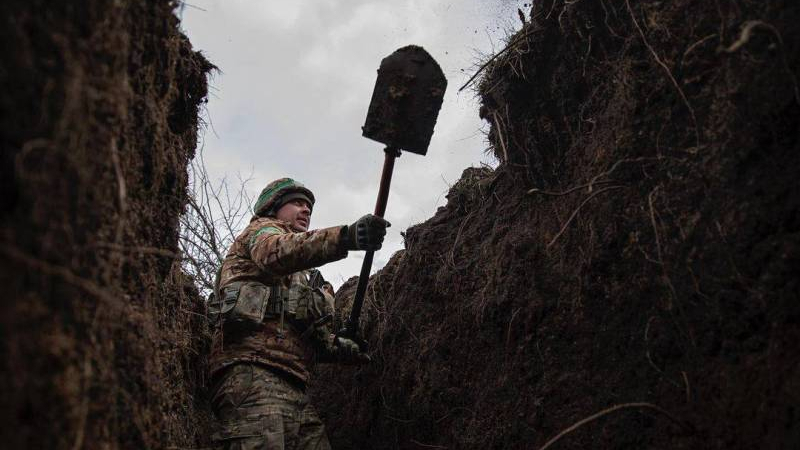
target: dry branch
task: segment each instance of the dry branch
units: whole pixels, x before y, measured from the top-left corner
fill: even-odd
[[[246,188],[249,179],[238,178],[235,190],[224,178],[213,184],[206,169],[202,154],[198,158],[189,166],[190,176],[189,197],[187,201],[187,207],[180,219],[180,235],[179,244],[183,269],[194,278],[202,294],[207,295],[213,290],[217,271],[223,260],[226,252],[238,234],[246,225],[251,213],[248,206],[252,203]]]

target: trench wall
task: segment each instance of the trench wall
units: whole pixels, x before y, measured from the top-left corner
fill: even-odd
[[[0,284],[5,292],[0,324],[0,397],[0,440],[5,448],[189,448],[203,444],[207,418],[198,393],[203,383],[200,354],[205,341],[197,292],[181,273],[177,257],[178,218],[186,201],[187,165],[196,148],[198,110],[206,95],[206,73],[213,67],[195,51],[179,30],[173,2],[3,1],[0,40],[5,43],[0,70],[3,88],[0,104],[2,151],[0,158]]]
[[[486,67],[477,90],[483,101],[479,114],[490,124],[489,145],[500,162],[497,169],[470,168],[450,190],[447,204],[429,220],[405,231],[405,248],[370,282],[363,326],[375,360],[371,366],[348,368],[321,367],[315,394],[337,448],[387,449],[442,448],[539,449],[568,429],[551,448],[793,448],[800,440],[796,406],[800,396],[798,270],[800,243],[800,97],[798,87],[800,7],[793,1],[541,1],[536,1],[509,46]],[[350,283],[339,292],[339,304],[346,307],[353,292]]]

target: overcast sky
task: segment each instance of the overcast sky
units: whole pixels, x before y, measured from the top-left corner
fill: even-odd
[[[311,228],[348,224],[374,209],[383,158],[383,145],[360,136],[381,59],[409,43],[422,46],[440,63],[449,84],[427,156],[404,153],[396,164],[385,218],[393,223],[382,250],[376,253],[373,272],[384,265],[394,252],[402,248],[401,231],[432,216],[446,201],[444,195],[466,167],[482,164],[497,165],[493,157],[485,155],[487,125],[478,118],[478,103],[473,90],[457,91],[489,54],[501,49],[508,32],[521,26],[516,9],[529,2],[506,0],[396,0],[392,1],[334,0],[192,0],[179,11],[183,28],[194,46],[222,71],[210,80],[210,95],[205,120],[211,124],[201,137],[205,162],[212,179],[253,175],[248,189],[254,198],[268,182],[286,175],[302,182],[317,195]],[[321,267],[324,276],[337,287],[360,270],[363,254],[352,251],[347,259]]]

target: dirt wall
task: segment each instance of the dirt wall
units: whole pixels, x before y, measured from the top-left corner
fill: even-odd
[[[197,293],[182,275],[176,261],[178,218],[186,199],[187,165],[196,147],[197,112],[206,95],[206,73],[213,67],[190,46],[173,13],[175,2],[2,1],[0,40],[5,43],[0,68],[3,92],[0,98],[1,153],[0,158],[0,283],[5,291],[4,312],[0,315],[1,395],[0,438],[5,448],[161,448],[198,446],[204,433],[204,416],[197,406],[197,387],[203,384],[198,355],[203,342]]]
[[[386,449],[443,448],[469,449],[590,448],[796,448],[800,441],[797,405],[800,398],[800,310],[798,278],[800,256],[800,97],[797,77],[800,60],[800,5],[790,1],[545,1],[536,1],[521,30],[508,40],[512,44],[486,67],[478,91],[484,101],[480,113],[491,125],[490,144],[501,165],[496,169],[468,169],[448,194],[448,202],[433,218],[405,232],[406,248],[373,278],[367,297],[364,328],[376,362],[362,368],[321,368],[314,393],[336,448]],[[352,283],[339,292],[339,303],[348,304]]]

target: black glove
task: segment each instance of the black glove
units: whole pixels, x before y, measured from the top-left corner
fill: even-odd
[[[346,227],[346,233],[344,233],[344,244],[347,250],[356,250],[375,251],[380,249],[386,232],[386,228],[391,224],[382,218],[368,213],[352,224]]]
[[[342,337],[334,337],[332,352],[338,362],[354,364],[363,364],[371,362],[370,356],[366,353],[362,352],[358,344],[354,341],[350,339]]]

